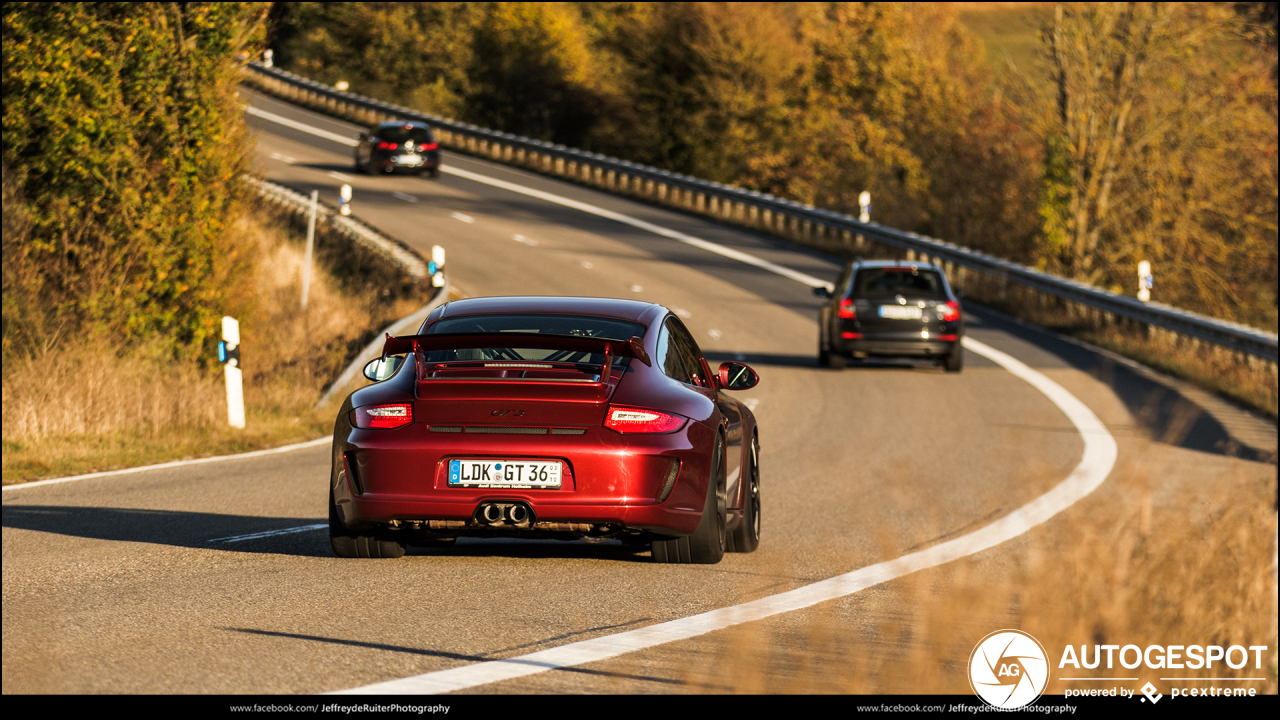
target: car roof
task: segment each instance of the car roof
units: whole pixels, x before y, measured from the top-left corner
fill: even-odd
[[[872,268],[895,267],[913,267],[923,269],[939,269],[935,264],[925,261],[900,259],[898,260],[858,260],[851,263],[862,267]]]
[[[660,310],[659,317],[665,315],[665,308],[653,303],[633,300],[610,298],[544,296],[505,296],[495,297],[466,298],[449,302],[444,305],[438,318],[480,314],[564,314],[606,317],[639,322],[656,310]]]
[[[380,128],[389,127],[404,127],[409,126],[427,129],[430,127],[425,123],[419,121],[407,120],[397,120],[395,121],[389,121],[378,123],[376,127]]]

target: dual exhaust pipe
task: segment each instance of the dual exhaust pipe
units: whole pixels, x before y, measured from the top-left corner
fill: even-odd
[[[529,527],[533,515],[529,507],[524,502],[487,502],[480,505],[477,516],[480,521],[488,525],[507,525],[519,527]]]

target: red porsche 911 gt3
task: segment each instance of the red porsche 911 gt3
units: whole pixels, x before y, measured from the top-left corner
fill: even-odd
[[[460,536],[615,539],[634,544],[649,543],[655,562],[716,563],[726,551],[751,552],[758,546],[760,531],[759,440],[753,412],[723,391],[753,388],[759,376],[744,363],[725,362],[713,373],[688,330],[674,314],[657,304],[615,299],[552,297],[471,298],[447,303],[430,313],[417,335],[387,338],[382,358],[369,362],[364,374],[375,383],[351,393],[338,414],[334,435],[329,505],[331,545],[341,557],[401,557],[407,544],[444,544]]]

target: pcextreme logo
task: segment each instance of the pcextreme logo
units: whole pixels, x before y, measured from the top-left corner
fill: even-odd
[[[990,633],[978,643],[971,654],[968,669],[971,687],[977,696],[993,707],[1008,710],[1024,707],[1038,699],[1047,685],[1048,669],[1047,654],[1042,645],[1032,636],[1019,630],[1006,629]]]

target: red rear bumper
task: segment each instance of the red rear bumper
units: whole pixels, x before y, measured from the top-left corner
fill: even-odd
[[[603,428],[588,428],[582,436],[434,433],[421,423],[394,430],[352,430],[342,451],[354,477],[338,484],[334,492],[341,517],[348,527],[385,526],[393,521],[408,522],[436,520],[473,521],[481,503],[498,500],[525,502],[538,522],[605,524],[674,535],[692,534],[699,523],[705,501],[712,433],[691,421],[679,431],[667,434],[619,434]],[[563,466],[560,489],[464,488],[448,486],[448,460],[458,458],[561,460]],[[679,475],[664,502],[657,501],[669,474],[671,457],[680,461]]]

